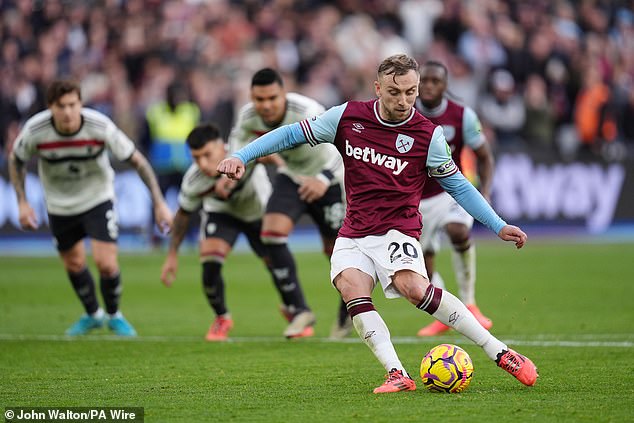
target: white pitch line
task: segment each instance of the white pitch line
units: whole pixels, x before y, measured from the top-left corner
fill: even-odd
[[[133,338],[124,338],[111,335],[93,335],[78,337],[59,335],[32,334],[28,335],[20,334],[0,334],[0,341],[41,341],[64,342],[80,342],[84,341],[93,342],[156,342],[165,343],[179,342],[196,343],[203,342],[202,337],[186,336],[141,336]],[[547,347],[566,347],[575,348],[598,347],[634,348],[634,341],[623,338],[633,339],[634,334],[624,334],[621,339],[597,340],[604,336],[598,334],[594,341],[589,334],[584,334],[582,341],[578,338],[565,340],[560,339],[546,340],[540,335],[532,339],[501,339],[509,345]],[[232,337],[227,343],[277,343],[300,342],[323,343],[361,343],[359,339],[352,337],[339,340],[333,340],[326,338],[314,337],[314,338],[290,341],[282,337]],[[415,337],[393,337],[391,341],[395,344],[427,344],[436,342],[443,342],[458,343],[469,342],[466,338],[454,337],[423,338]],[[548,335],[549,338],[555,338],[555,335]]]

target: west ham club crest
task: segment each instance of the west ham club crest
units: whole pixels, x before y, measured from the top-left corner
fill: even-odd
[[[395,145],[397,150],[401,153],[407,153],[412,147],[414,143],[414,138],[411,137],[406,135],[400,134],[398,134]]]

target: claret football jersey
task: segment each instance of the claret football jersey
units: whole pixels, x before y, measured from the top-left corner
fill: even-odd
[[[428,176],[443,177],[456,173],[457,169],[452,160],[441,129],[413,109],[411,115],[401,123],[388,122],[380,118],[378,100],[363,102],[350,102],[332,108],[323,114],[300,122],[301,127],[308,142],[313,145],[323,142],[333,142],[343,158],[345,173],[344,179],[347,202],[347,213],[339,235],[352,238],[385,234],[391,229],[396,229],[408,235],[418,238],[422,227],[421,217],[418,208],[423,188]]]

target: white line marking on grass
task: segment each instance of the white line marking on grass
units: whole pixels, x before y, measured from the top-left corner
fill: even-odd
[[[31,334],[0,334],[0,341],[41,341],[64,342],[80,342],[84,341],[93,342],[157,342],[162,343],[173,342],[204,343],[203,337],[185,336],[142,336],[131,338],[118,337],[113,335],[92,335],[77,337],[61,335]],[[532,338],[518,339],[501,339],[505,343],[515,346],[560,347],[581,348],[592,347],[634,348],[634,340],[626,340],[627,338],[632,339],[634,334],[622,334],[621,339],[612,339],[608,341],[597,340],[605,337],[598,334],[594,341],[591,335],[585,334],[582,341],[574,336],[554,335],[543,336],[539,335]],[[287,340],[282,337],[232,337],[227,343],[277,343],[300,342],[323,343],[361,343],[360,339],[352,337],[339,340],[334,340],[316,337],[312,338],[295,340]],[[465,342],[467,338],[455,337],[421,338],[416,337],[392,337],[393,344],[426,344],[438,342],[461,343]],[[570,338],[572,339],[546,340],[543,337],[554,338]]]

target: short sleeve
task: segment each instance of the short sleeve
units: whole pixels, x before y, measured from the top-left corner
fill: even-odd
[[[428,151],[427,163],[428,173],[431,177],[438,178],[443,178],[454,174],[459,170],[452,158],[451,149],[447,143],[441,126],[437,126],[433,132]]]

